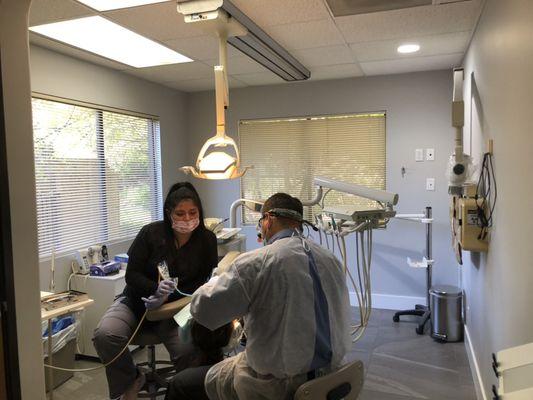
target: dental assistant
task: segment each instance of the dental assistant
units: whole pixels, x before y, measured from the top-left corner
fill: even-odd
[[[177,300],[182,296],[176,292],[176,286],[172,280],[159,280],[158,264],[164,261],[167,264],[171,278],[178,277],[179,291],[186,293],[192,293],[208,280],[218,261],[216,236],[205,228],[201,201],[193,185],[187,182],[174,184],[169,191],[164,204],[164,220],[151,223],[142,228],[128,250],[129,259],[125,277],[127,286],[104,315],[94,333],[93,343],[103,363],[109,362],[121,351],[132,335],[146,309],[154,309],[169,301]],[[106,373],[110,398],[123,400],[136,399],[137,393],[144,384],[144,375],[137,370],[130,353],[127,349],[116,361],[106,367]],[[143,327],[150,329],[159,336],[174,362],[196,350],[192,345],[181,343],[178,334],[178,327],[174,319],[155,322],[143,321]]]
[[[232,320],[243,316],[247,342],[245,351],[233,357],[226,359],[210,368],[205,379],[205,391],[210,400],[267,399],[275,400],[292,399],[297,388],[306,381],[339,368],[351,344],[349,330],[349,299],[345,278],[340,261],[328,250],[302,236],[303,206],[299,200],[285,193],[277,193],[269,198],[264,204],[259,224],[265,247],[241,255],[234,262],[229,271],[213,278],[194,293],[191,304],[191,315],[201,324],[211,329],[215,329]]]

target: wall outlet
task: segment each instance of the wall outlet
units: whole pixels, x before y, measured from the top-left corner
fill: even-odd
[[[435,191],[435,178],[427,178],[426,181],[426,190],[429,191]]]
[[[426,151],[426,160],[429,161],[434,161],[435,157],[435,152],[433,148],[427,148]]]
[[[422,148],[419,148],[415,149],[415,161],[420,162],[424,161],[423,160],[423,150]]]

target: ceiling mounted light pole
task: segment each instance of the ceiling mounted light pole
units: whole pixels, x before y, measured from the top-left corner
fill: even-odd
[[[214,67],[215,79],[216,114],[216,135],[206,140],[199,153],[195,167],[189,166],[180,167],[180,170],[195,177],[203,179],[234,179],[242,176],[249,167],[240,168],[240,159],[238,147],[233,139],[225,134],[225,111],[229,105],[229,94],[227,72],[227,36],[241,35],[246,34],[246,29],[227,15],[224,11],[219,9],[207,14],[207,17],[195,17],[198,12],[206,11],[201,9],[195,13],[191,13],[191,7],[195,2],[188,1],[185,6],[178,4],[178,11],[185,14],[185,22],[201,22],[207,31],[211,33],[215,32],[219,42],[219,65]],[[210,1],[200,1],[198,6],[210,6]]]

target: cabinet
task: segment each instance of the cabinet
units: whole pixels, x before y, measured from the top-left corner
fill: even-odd
[[[123,292],[125,285],[125,270],[120,270],[118,274],[104,277],[91,276],[87,275],[73,275],[71,282],[71,289],[87,293],[94,301],[93,305],[82,312],[81,316],[80,333],[78,343],[79,353],[86,356],[98,357],[92,342],[93,333],[101,318],[108,308],[113,302],[116,296]]]

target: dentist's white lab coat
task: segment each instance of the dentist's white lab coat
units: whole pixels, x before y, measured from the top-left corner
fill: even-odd
[[[316,344],[319,336],[328,344],[329,363],[325,366],[325,370],[338,368],[351,345],[349,330],[349,297],[341,262],[330,252],[317,244],[285,231],[271,238],[271,245],[240,255],[228,271],[212,279],[196,291],[192,298],[191,313],[199,323],[213,330],[236,318],[243,316],[247,341],[245,352],[225,360],[211,368],[206,378],[206,389],[210,399],[291,399],[298,386],[307,381],[307,373],[317,366]],[[315,312],[318,301],[327,312],[321,323]],[[304,239],[307,248],[311,251],[314,267],[310,266],[309,258],[304,248]],[[321,283],[317,292],[317,280]],[[327,326],[324,330],[324,318]]]

